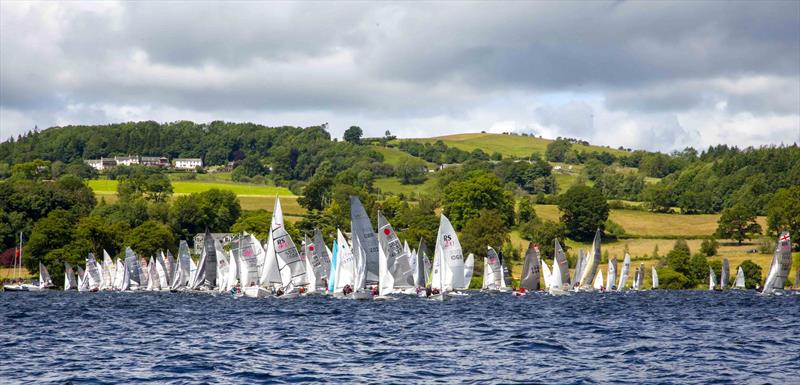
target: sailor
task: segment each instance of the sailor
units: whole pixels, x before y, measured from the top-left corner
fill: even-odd
[[[276,297],[282,296],[284,293],[284,292],[283,288],[278,288],[275,295],[276,295]]]
[[[343,293],[344,295],[348,295],[353,292],[353,291],[352,287],[348,284],[346,285],[345,285],[343,289]]]
[[[378,296],[379,294],[379,290],[377,286],[373,286],[371,289],[371,292],[373,296]]]

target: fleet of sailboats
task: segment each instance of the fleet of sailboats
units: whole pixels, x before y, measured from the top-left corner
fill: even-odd
[[[206,231],[198,263],[192,258],[186,241],[180,241],[177,258],[161,251],[148,258],[138,255],[130,248],[125,249],[124,256],[115,260],[104,249],[100,261],[90,252],[82,267],[64,263],[64,290],[92,291],[152,291],[230,293],[237,296],[295,298],[299,296],[326,294],[345,299],[391,299],[393,295],[419,295],[442,301],[465,294],[473,275],[476,256],[470,253],[465,259],[455,230],[446,215],[441,215],[432,262],[428,258],[424,239],[415,250],[400,239],[382,212],[377,213],[377,228],[373,226],[358,196],[350,198],[351,226],[350,239],[338,228],[331,249],[326,245],[319,229],[310,236],[304,234],[298,246],[285,227],[280,200],[276,197],[268,238],[263,245],[253,234],[241,233],[224,245]],[[608,259],[605,277],[601,269],[601,233],[598,228],[589,254],[579,250],[574,271],[571,277],[566,255],[558,239],[553,240],[552,268],[541,254],[538,246],[531,241],[524,256],[517,295],[542,289],[553,295],[564,295],[574,291],[626,291],[632,258],[626,252],[619,275],[616,257]],[[489,292],[514,292],[507,260],[488,244],[483,262],[481,290]],[[784,232],[780,234],[762,294],[782,293],[792,264],[789,234]],[[3,286],[6,291],[38,291],[55,287],[45,265],[39,262],[39,280],[37,284],[24,284],[19,280]],[[709,267],[708,290],[726,290],[729,286],[729,260],[723,257],[719,275]],[[642,262],[633,272],[632,290],[643,290],[645,268]],[[14,261],[14,275],[22,275],[22,234]],[[745,289],[745,271],[739,265],[732,287]],[[659,289],[659,277],[655,266],[651,266],[651,289]],[[794,288],[800,280],[800,268],[797,269]]]

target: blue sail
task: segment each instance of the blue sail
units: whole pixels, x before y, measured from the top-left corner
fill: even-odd
[[[338,245],[336,240],[334,240],[331,260],[331,264],[330,273],[328,281],[328,289],[330,293],[334,293],[335,284],[336,268],[338,249]]]

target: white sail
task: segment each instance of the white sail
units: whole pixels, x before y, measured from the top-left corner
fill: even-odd
[[[403,246],[394,229],[380,211],[378,213],[378,247],[382,249],[386,258],[387,268],[392,277],[392,281],[396,288],[403,289],[414,287],[414,280],[413,276],[414,272],[409,262],[408,249],[407,243]]]
[[[99,289],[102,279],[100,273],[98,269],[98,265],[93,254],[89,252],[89,255],[86,261],[86,273],[88,280],[88,284],[89,290],[94,290]]]
[[[616,290],[616,278],[617,262],[616,258],[611,258],[608,262],[607,274],[606,283],[606,290]]]
[[[349,246],[347,241],[341,231],[337,229],[337,240],[336,245],[337,249],[334,253],[336,259],[334,287],[334,293],[341,293],[344,287],[348,285],[352,288],[354,287],[356,276],[355,258]]]
[[[166,261],[164,253],[160,250],[157,254],[155,262],[156,264],[155,269],[157,275],[159,279],[159,285],[158,285],[160,289],[169,289],[170,285],[169,278],[169,270],[166,265]]]
[[[538,247],[532,242],[530,241],[523,265],[523,269],[521,274],[520,287],[529,290],[539,290],[540,270],[540,255]]]
[[[123,262],[121,268],[123,272],[123,276],[119,290],[122,291],[126,291],[131,289],[130,273],[129,269],[125,265],[126,262]]]
[[[146,259],[142,256],[140,256],[137,262],[139,265],[140,286],[144,288],[149,287],[149,267]]]
[[[432,287],[435,287],[443,291],[447,291],[464,286],[464,261],[461,246],[456,233],[449,220],[445,215],[441,215],[437,238],[435,254],[439,252],[438,259],[444,263],[440,271],[445,275],[438,281],[432,279]],[[443,285],[443,287],[436,286]]]
[[[88,291],[90,290],[88,274],[79,266],[77,267],[78,283],[78,291],[81,292]]]
[[[559,267],[560,280],[563,287],[569,288],[571,283],[569,273],[568,261],[567,261],[565,253],[557,238],[554,241],[555,252],[555,256],[554,263],[558,263]],[[556,268],[553,268],[553,272],[555,272]]]
[[[582,248],[578,250],[578,255],[576,259],[576,263],[573,275],[573,279],[576,286],[580,281],[580,277],[582,276],[582,272],[584,267],[587,262],[587,257]]]
[[[587,256],[587,260],[582,268],[582,274],[580,275],[579,284],[580,287],[588,287],[592,285],[592,281],[597,273],[601,258],[601,230],[597,228],[593,243],[593,251]]]
[[[45,289],[43,288],[47,288],[54,287],[54,285],[47,269],[40,261],[39,263],[39,287]]]
[[[602,290],[604,287],[604,281],[602,271],[598,269],[597,273],[593,282],[592,286],[594,290]]]
[[[312,264],[311,260],[316,258],[317,251],[313,244],[310,241],[305,234],[301,247],[300,259],[305,263],[308,285],[306,290],[310,293],[316,292],[323,284],[321,279],[316,276],[316,272],[318,269]]]
[[[549,289],[551,293],[563,291],[564,287],[563,276],[561,269],[562,269],[561,264],[557,261],[554,260],[553,267],[549,284],[550,284]]]
[[[124,264],[128,272],[130,284],[129,284],[131,288],[136,288],[141,285],[141,273],[137,255],[132,250],[130,247],[126,247],[125,252],[125,259]]]
[[[121,258],[116,260],[115,267],[115,272],[114,276],[113,285],[112,285],[114,290],[122,290],[123,284],[123,280],[126,274],[125,270],[126,270],[123,260]]]
[[[240,237],[232,241],[231,246],[231,254],[236,257],[238,264],[237,278],[242,286],[247,287],[257,285],[260,279],[259,264],[259,255],[264,253],[259,241],[253,235],[245,233]]]
[[[415,287],[426,287],[428,283],[429,273],[429,269],[426,264],[430,263],[425,255],[424,248],[424,242],[421,238],[420,243],[420,247],[415,253],[415,271],[414,275],[415,279]]]
[[[352,242],[353,248],[352,248],[355,259],[355,280],[354,287],[356,291],[364,291],[367,285],[367,277],[368,273],[367,271],[368,265],[367,254],[364,245],[359,236],[356,233],[353,237]],[[355,245],[359,245],[356,250]]]
[[[652,265],[651,270],[652,277],[652,281],[651,285],[652,289],[656,289],[659,287],[659,283],[657,271],[654,265],[653,267]]]
[[[389,270],[388,259],[383,247],[379,247],[379,295],[384,296],[393,293],[395,285],[394,278]]]
[[[318,280],[318,285],[324,285],[330,275],[332,263],[331,260],[331,251],[327,246],[324,241],[321,231],[315,228],[311,247],[315,253],[316,259],[312,254],[312,258],[310,261],[315,270],[315,274]]]
[[[307,285],[308,284],[306,271],[304,263],[300,260],[298,251],[293,241],[283,225],[282,226],[274,229],[272,233],[273,243],[283,286],[287,286],[291,283],[295,287]]]
[[[189,288],[193,290],[198,290],[204,286],[207,266],[206,261],[207,257],[206,248],[205,245],[201,254],[199,261],[195,267],[195,271],[190,282]],[[214,267],[216,271],[216,263]]]
[[[464,269],[465,273],[464,278],[464,285],[458,289],[467,289],[471,281],[473,275],[474,265],[474,256],[471,252],[467,257],[467,258],[464,264]]]
[[[722,269],[720,275],[720,289],[724,290],[728,288],[729,284],[729,262],[727,258],[723,258],[722,263]]]
[[[541,261],[541,266],[542,276],[544,283],[544,287],[545,289],[549,289],[551,287],[552,273],[550,269],[544,260],[543,258]]]
[[[735,280],[734,287],[742,289],[745,288],[745,279],[744,272],[741,266],[739,266],[737,271],[737,275]]]
[[[231,250],[228,259],[229,263],[228,266],[227,277],[225,277],[224,284],[219,285],[226,291],[229,291],[238,285],[242,286],[252,286],[250,282],[240,285],[240,282],[248,282],[246,281],[239,281],[240,277],[245,277],[249,274],[242,272],[246,269],[257,269],[257,262],[254,258],[249,262],[240,258],[238,254]],[[251,281],[254,286],[255,281]],[[252,266],[248,265],[251,263],[253,264]]]
[[[716,279],[715,274],[713,268],[709,267],[709,290],[714,290],[716,286]]]
[[[503,288],[503,274],[502,265],[499,257],[496,251],[491,246],[487,246],[487,255],[484,259],[484,273],[482,287],[483,290],[498,290]]]
[[[763,288],[762,293],[767,294],[774,292],[776,290],[783,290],[790,271],[792,262],[790,237],[788,232],[782,232],[779,237],[773,257],[768,276]]]
[[[363,247],[364,253],[364,264],[366,275],[366,281],[372,283],[378,281],[378,241],[371,221],[360,199],[356,196],[349,196],[350,204],[352,246],[353,253],[358,254]]]
[[[215,249],[215,254],[217,258],[217,270],[216,274],[217,280],[216,288],[218,292],[222,292],[226,291],[227,279],[229,277],[229,273],[231,269],[231,261],[228,257],[228,254],[223,251],[219,252]]]
[[[77,290],[78,285],[73,268],[69,263],[65,262],[65,279],[64,290]]]
[[[176,275],[181,278],[173,279],[173,289],[183,288],[187,286],[196,269],[196,265],[192,259],[189,250],[188,244],[185,240],[181,240],[179,244],[178,258],[176,270]]]
[[[103,277],[102,275],[103,283],[103,289],[113,289],[113,281],[115,274],[115,265],[107,251],[103,249]]]
[[[148,264],[148,269],[149,273],[147,290],[152,291],[156,290],[160,290],[160,279],[157,268],[157,263],[155,262],[153,257],[151,257]]]
[[[265,244],[265,258],[259,281],[261,286],[271,286],[284,285],[279,267],[274,245],[273,232],[278,228],[284,228],[284,222],[280,200],[276,195],[270,230],[267,242]]]
[[[175,280],[177,265],[176,260],[169,250],[167,250],[166,255],[164,260],[167,271],[167,280],[171,286]]]
[[[198,264],[191,258],[189,258],[190,264],[189,270],[190,272],[189,276],[187,280],[187,287],[190,288],[194,288],[198,274]]]
[[[620,291],[624,290],[627,284],[629,269],[630,271],[631,259],[630,254],[626,253],[625,254],[621,271],[620,276],[619,282],[617,286],[617,290]]]

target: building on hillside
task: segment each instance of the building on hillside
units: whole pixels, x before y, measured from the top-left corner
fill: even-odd
[[[99,171],[103,171],[117,166],[116,160],[112,158],[102,158],[98,159],[93,159],[85,160],[84,162],[91,167]]]
[[[125,166],[137,165],[140,164],[140,157],[137,155],[130,155],[126,156],[115,156],[114,159],[116,161],[116,165],[120,166],[124,165]]]
[[[146,166],[157,167],[169,167],[169,162],[168,158],[164,157],[150,156],[142,156],[140,161],[142,165]]]
[[[177,158],[173,160],[174,166],[176,169],[189,170],[193,170],[197,168],[203,166],[202,159],[198,158]]]
[[[205,233],[199,233],[194,236],[193,241],[194,242],[193,246],[194,254],[199,256],[202,252],[205,239]],[[226,244],[230,242],[233,238],[234,234],[230,233],[210,233],[215,242],[219,242],[221,246]]]

